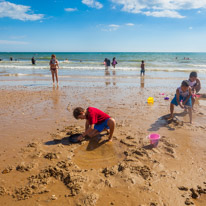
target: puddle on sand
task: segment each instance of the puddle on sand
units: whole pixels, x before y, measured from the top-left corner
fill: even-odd
[[[80,168],[85,169],[91,169],[91,168],[95,169],[107,167],[115,165],[125,157],[123,153],[124,151],[124,147],[120,143],[115,141],[111,142],[108,142],[104,140],[98,140],[97,138],[93,138],[85,144],[80,146],[74,152],[75,156],[73,158],[74,163],[78,165]]]
[[[194,201],[195,205],[198,206],[205,206],[206,204],[206,194],[202,195],[201,194],[200,198],[199,198],[195,200]]]
[[[206,99],[199,99],[198,101],[201,106],[206,106]]]

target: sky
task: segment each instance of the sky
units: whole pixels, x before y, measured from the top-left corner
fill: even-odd
[[[206,0],[34,0],[0,0],[0,52],[206,52]]]

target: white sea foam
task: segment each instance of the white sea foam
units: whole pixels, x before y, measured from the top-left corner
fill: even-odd
[[[172,66],[174,67],[160,66],[150,66],[146,67],[146,71],[156,71],[175,72],[189,72],[194,70],[198,72],[202,72],[206,73],[206,65],[195,65],[192,67],[180,67]],[[49,66],[41,65],[36,66],[38,65],[33,66],[25,65],[10,65],[6,64],[8,65],[0,65],[0,69],[5,69],[28,70],[48,70],[50,69]],[[91,70],[95,71],[105,70],[105,67],[103,66],[93,66],[87,65],[83,66],[75,65],[77,66],[71,65],[60,65],[59,69],[67,71],[68,70],[80,70],[84,71],[87,70]],[[115,69],[116,71],[120,70],[125,71],[139,71],[140,69],[141,68],[137,67],[119,66],[118,65]],[[109,67],[110,70],[113,70],[113,67]]]

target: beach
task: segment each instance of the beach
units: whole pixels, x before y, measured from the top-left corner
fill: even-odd
[[[205,140],[206,98],[197,98],[193,115],[193,124],[189,124],[189,117],[179,107],[175,107],[176,122],[169,122],[164,118],[169,112],[170,101],[174,96],[176,88],[180,85],[181,81],[188,78],[191,69],[177,72],[173,70],[148,70],[146,65],[146,76],[141,78],[139,74],[139,68],[126,70],[120,69],[121,63],[113,70],[105,71],[102,64],[97,72],[90,68],[65,69],[59,70],[59,87],[53,87],[50,73],[45,69],[33,69],[26,66],[20,69],[8,68],[9,63],[2,62],[8,66],[0,66],[1,70],[0,83],[0,117],[1,121],[0,130],[0,199],[1,205],[31,205],[40,206],[44,205],[105,206],[109,205],[144,206],[176,206],[191,205],[202,206],[206,204],[206,145]],[[107,141],[107,134],[100,139],[96,138],[88,139],[79,144],[71,144],[67,138],[72,134],[84,132],[84,121],[74,119],[72,114],[73,109],[78,106],[85,108],[90,106],[98,108],[107,113],[116,120],[116,127],[112,143]],[[158,133],[161,137],[157,147],[153,149],[147,136],[152,133]],[[197,72],[202,84],[201,94],[206,94],[205,84],[206,74],[204,70]],[[154,104],[147,104],[147,97],[154,97]],[[163,99],[169,97],[169,101]]]

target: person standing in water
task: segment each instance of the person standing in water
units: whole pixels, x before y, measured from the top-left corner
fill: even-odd
[[[54,75],[55,75],[57,84],[58,86],[58,74],[59,64],[57,58],[56,60],[56,55],[52,54],[50,62],[49,66],[50,64],[50,69],[52,76],[53,85],[55,85]]]
[[[143,60],[142,59],[141,68],[140,75],[143,76],[145,75],[145,64]]]
[[[116,58],[114,56],[112,63],[113,68],[115,68],[115,66],[117,63]]]
[[[31,61],[34,66],[36,62],[36,61],[33,56],[31,60]]]
[[[107,63],[108,59],[106,57],[104,60],[105,69],[108,69]]]

